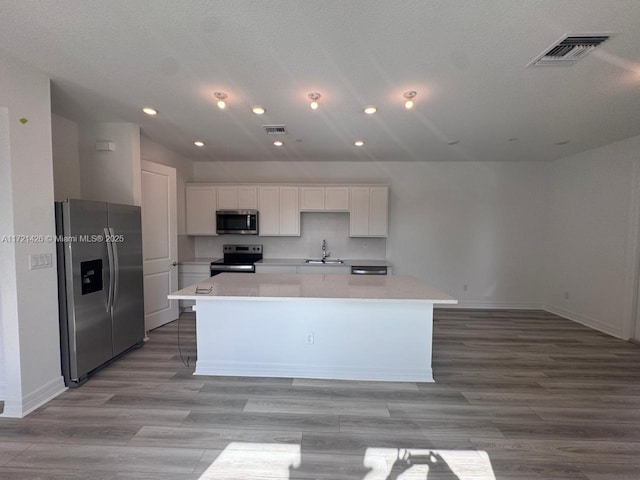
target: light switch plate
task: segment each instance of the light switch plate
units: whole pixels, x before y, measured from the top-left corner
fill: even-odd
[[[53,266],[52,255],[53,254],[48,253],[44,254],[39,254],[29,255],[29,266],[30,270],[50,268]]]

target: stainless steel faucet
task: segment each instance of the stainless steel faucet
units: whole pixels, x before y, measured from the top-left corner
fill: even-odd
[[[326,240],[323,239],[322,244],[322,259],[324,262],[325,258],[326,258],[330,256],[330,252],[327,252],[326,249]]]

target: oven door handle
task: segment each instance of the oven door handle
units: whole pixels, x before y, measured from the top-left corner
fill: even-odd
[[[255,270],[254,265],[219,265],[213,266],[213,264],[210,268],[211,273],[215,272],[254,272]]]

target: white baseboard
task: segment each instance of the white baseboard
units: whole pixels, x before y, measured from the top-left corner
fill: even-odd
[[[440,304],[434,305],[434,309],[446,308],[459,309],[501,309],[510,310],[508,309],[517,310],[543,310],[542,304],[529,302],[506,302],[484,301],[459,301],[459,304]]]
[[[542,308],[546,311],[555,314],[604,333],[624,340],[627,340],[621,329],[622,328],[612,326],[590,317],[567,310],[563,308],[552,305],[544,305]]]
[[[26,395],[21,398],[9,398],[5,395],[4,410],[0,417],[22,418],[66,390],[63,377],[59,376],[49,382]]]
[[[428,382],[434,382],[431,369],[417,369],[407,365],[407,369],[335,367],[312,365],[272,364],[260,364],[228,362],[209,362],[197,361],[194,375],[225,376],[270,377],[329,379],[368,381]]]
[[[623,333],[621,328],[612,326],[593,318],[570,311],[563,308],[552,305],[545,305],[534,303],[487,302],[480,301],[468,302],[461,301],[457,304],[442,304],[434,306],[434,310],[441,309],[495,309],[518,310],[543,310],[549,312],[601,332],[624,340],[629,340]]]

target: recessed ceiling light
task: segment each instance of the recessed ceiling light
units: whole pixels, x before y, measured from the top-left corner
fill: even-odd
[[[364,108],[364,113],[369,115],[373,114],[377,112],[377,107],[373,105],[369,105]]]
[[[360,140],[358,140],[354,142],[354,145],[359,147],[364,145],[364,141]]]
[[[456,140],[452,141],[448,141],[447,144],[450,145],[456,145],[460,143],[460,141]]]
[[[157,110],[154,109],[150,107],[145,107],[141,110],[148,115],[153,116],[157,114],[158,113]]]
[[[273,142],[273,145],[276,146],[283,146],[283,142],[278,140],[277,140]]]
[[[560,146],[565,145],[571,142],[568,140],[564,140],[562,141],[556,142],[555,145]]]
[[[253,113],[260,115],[264,114],[266,111],[264,107],[258,106],[253,106],[252,109]]]
[[[227,97],[226,93],[220,92],[214,92],[214,96],[218,99],[217,106],[221,109],[222,109],[226,108],[226,104],[225,100]]]
[[[201,141],[195,141],[193,142],[195,146],[200,147],[204,147],[205,143]]]

